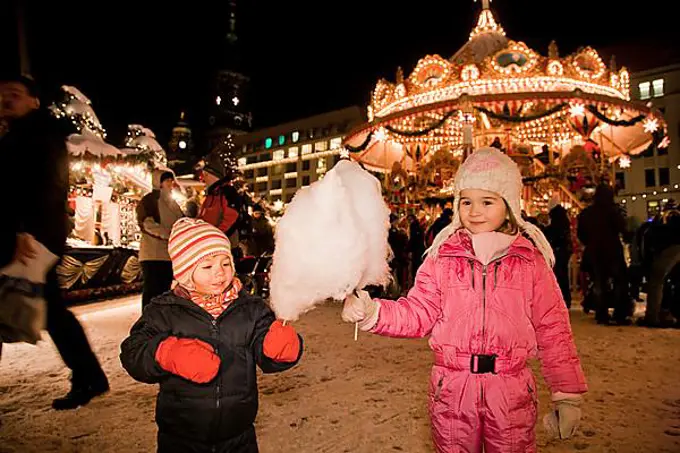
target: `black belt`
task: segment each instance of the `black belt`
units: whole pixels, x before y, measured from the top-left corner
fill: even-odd
[[[485,374],[489,373],[496,374],[495,365],[496,355],[480,355],[472,354],[470,362],[470,372],[473,374]]]

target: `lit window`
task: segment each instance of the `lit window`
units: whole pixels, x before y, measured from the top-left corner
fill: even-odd
[[[299,138],[299,133],[298,131],[294,131],[293,133],[292,131],[292,140],[294,143],[298,142]]]
[[[653,92],[654,97],[660,97],[664,96],[664,79],[657,79],[652,82]]]
[[[273,160],[276,161],[283,160],[284,158],[284,150],[277,150],[273,152]]]
[[[279,145],[284,145],[285,143],[285,137],[284,135],[280,135],[278,138],[278,141]]]
[[[242,157],[238,159],[238,164],[239,166],[243,166],[247,164],[247,158],[243,157]]]
[[[304,155],[311,154],[312,150],[312,145],[310,144],[306,144],[302,146],[301,154]]]
[[[330,148],[331,150],[336,149],[341,147],[342,139],[341,137],[337,137],[330,140]]]
[[[326,151],[327,149],[327,142],[325,141],[321,142],[317,142],[314,144],[314,148],[315,152]]]
[[[273,143],[273,142],[272,138],[269,138],[269,137],[265,139],[265,147],[266,149],[270,149],[272,147]]]
[[[292,147],[288,149],[288,157],[291,158],[297,158],[298,156],[298,147]]]
[[[650,92],[650,82],[644,82],[639,84],[640,99],[645,100],[645,99],[649,99],[651,97]]]

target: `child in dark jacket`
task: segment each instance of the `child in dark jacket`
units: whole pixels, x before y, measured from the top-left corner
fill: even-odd
[[[256,379],[256,364],[266,373],[280,372],[291,368],[299,361],[303,350],[302,339],[290,325],[284,327],[260,298],[250,296],[242,290],[240,281],[234,275],[234,267],[229,241],[221,231],[201,220],[184,218],[174,224],[169,241],[169,251],[172,261],[174,277],[179,284],[173,290],[155,298],[132,328],[130,335],[122,344],[120,358],[123,366],[132,377],[140,382],[161,384],[157,401],[158,453],[180,452],[256,453],[258,449],[253,425],[258,409],[258,393]]]

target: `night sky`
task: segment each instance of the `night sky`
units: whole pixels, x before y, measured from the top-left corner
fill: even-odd
[[[164,144],[182,109],[187,111],[190,124],[198,134],[206,122],[205,105],[208,100],[211,72],[225,57],[222,47],[227,28],[227,0],[217,3],[202,1],[164,3],[119,0],[115,2],[49,2],[36,7],[37,1],[27,1],[27,25],[32,72],[49,94],[62,84],[75,85],[89,97],[113,144],[120,144],[127,123],[141,123],[152,128]],[[370,91],[381,76],[393,80],[397,66],[402,66],[407,76],[422,56],[438,53],[448,58],[467,40],[481,6],[471,0],[435,0],[405,1],[371,0],[335,2],[298,0],[276,1],[239,0],[238,31],[246,73],[252,77],[254,124],[259,128],[354,104],[366,105]],[[588,44],[598,49],[641,43],[670,47],[678,39],[677,25],[662,2],[637,2],[629,7],[619,0],[592,0],[585,2],[559,2],[532,0],[494,0],[491,8],[511,39],[524,42],[545,56],[549,42],[556,39],[562,56]],[[10,2],[3,2],[0,20],[2,67],[17,66],[15,21]],[[634,61],[618,51],[618,64],[635,65]]]

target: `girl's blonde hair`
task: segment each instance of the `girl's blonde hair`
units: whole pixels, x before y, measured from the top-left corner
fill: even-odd
[[[518,223],[513,214],[506,200],[504,198],[503,200],[506,210],[506,218],[502,225],[497,229],[495,231],[510,235],[515,235],[519,233],[520,229]]]

